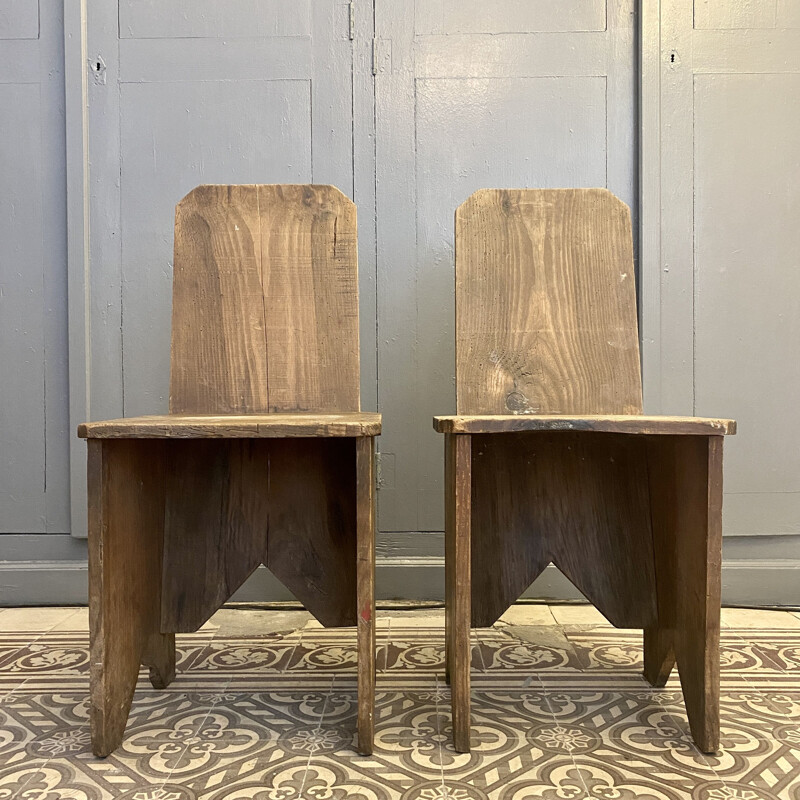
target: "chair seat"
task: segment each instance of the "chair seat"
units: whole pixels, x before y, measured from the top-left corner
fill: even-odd
[[[78,426],[78,437],[85,438],[173,438],[179,439],[208,438],[361,437],[378,435],[381,431],[381,414],[365,412],[353,412],[332,414],[316,413],[286,413],[239,415],[164,415],[136,417],[85,423]]]
[[[434,417],[433,428],[441,433],[481,434],[526,431],[587,431],[638,434],[683,435],[730,435],[736,432],[735,420],[691,417],[625,415],[459,415]]]

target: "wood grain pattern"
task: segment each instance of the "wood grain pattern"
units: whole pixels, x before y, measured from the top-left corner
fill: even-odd
[[[164,518],[165,457],[163,442],[114,441],[110,442],[90,441],[88,455],[89,525],[89,597],[91,652],[90,682],[92,737],[92,751],[101,758],[112,752],[121,742],[141,663],[151,666],[151,681],[156,688],[164,688],[174,676],[175,664],[174,634],[161,633],[159,622],[161,595],[161,564]]]
[[[611,622],[619,627],[642,628],[656,620],[655,589],[648,489],[644,480],[647,468],[645,439],[639,436],[567,431],[472,436],[472,625],[491,626],[552,561]]]
[[[357,568],[356,469],[355,450],[357,439],[280,439],[269,442],[269,529],[264,563],[324,626],[357,625],[356,572]]]
[[[455,492],[471,490],[471,565],[459,561],[452,529],[446,542],[447,666],[452,677],[468,668],[468,655],[453,646],[452,632],[465,623],[453,619],[461,590],[470,592],[472,625],[491,625],[551,561],[616,625],[645,628],[645,677],[655,685],[663,685],[677,661],[693,736],[701,750],[713,752],[719,740],[719,641],[722,437],[736,432],[734,420],[643,416],[629,211],[606,190],[483,190],[470,197],[456,212],[456,355],[457,415],[434,418],[434,429],[445,433],[448,458],[445,471],[447,512],[453,515]],[[469,697],[453,692],[453,715],[463,726],[469,710]],[[461,440],[471,440],[471,462],[454,467],[453,453]],[[455,726],[456,749],[469,748],[469,733]]]
[[[340,414],[301,413],[292,414],[238,415],[160,415],[126,418],[81,424],[78,429],[78,435],[83,438],[273,438],[300,437],[354,437],[378,435],[381,430],[381,414],[365,412],[351,412]]]
[[[722,530],[721,525],[723,436],[687,437],[648,439],[648,469],[652,507],[658,605],[658,624],[645,629],[645,677],[654,685],[663,685],[673,665],[677,663],[692,735],[702,752],[716,752],[719,747],[719,658]]]
[[[163,561],[163,591],[161,609],[161,630],[185,633],[197,630],[239,587],[262,562],[266,550],[270,505],[267,489],[269,485],[268,440],[174,440],[168,443],[165,512],[165,541]]]
[[[357,588],[358,686],[358,750],[363,755],[371,755],[373,748],[375,718],[375,676],[376,672],[375,653],[376,646],[375,593],[375,457],[374,437],[363,437],[356,440],[356,468]]]
[[[334,187],[302,185],[248,185],[244,186],[199,186],[185,197],[176,208],[170,403],[171,413],[239,414],[301,411],[359,411],[359,369],[356,212],[353,203]]]
[[[456,368],[457,410],[459,414],[641,414],[642,402],[630,216],[627,206],[605,189],[543,190],[485,190],[474,193],[456,210]]]
[[[470,752],[470,677],[471,655],[470,641],[471,603],[470,587],[472,498],[471,491],[472,436],[445,434],[445,492],[446,602],[446,672],[451,688],[454,746],[457,752]]]
[[[737,425],[734,420],[705,418],[631,415],[587,415],[583,416],[563,415],[525,415],[495,415],[443,416],[434,417],[434,430],[445,433],[499,433],[521,431],[587,431],[617,433],[679,435],[715,435],[735,434]]]
[[[200,186],[179,203],[176,214],[170,414],[83,424],[78,432],[89,444],[93,750],[106,756],[121,742],[140,663],[149,665],[152,684],[163,689],[174,677],[174,632],[197,630],[263,562],[324,626],[359,625],[359,750],[372,751],[375,688],[374,577],[374,436],[381,431],[381,415],[360,412],[355,206],[330,186]]]
[[[163,570],[165,576],[161,620],[162,630],[184,632],[196,630],[228,599],[260,563],[264,563],[322,624],[329,626],[356,625],[356,476],[355,443],[361,439],[301,439],[177,441],[169,444],[166,498],[166,528]]]
[[[172,332],[170,390],[170,413],[251,413],[268,411],[268,362],[261,248],[261,219],[257,185],[237,186],[198,186],[176,206],[174,245]]]
[[[325,186],[260,186],[262,259],[267,321],[269,392],[269,411],[356,411],[360,409],[357,251],[356,207],[339,189]]]

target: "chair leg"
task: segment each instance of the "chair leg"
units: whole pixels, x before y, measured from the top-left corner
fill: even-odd
[[[176,672],[175,633],[163,633],[151,634],[143,654],[142,663],[149,667],[149,677],[152,687],[158,689],[164,689],[174,680]]]
[[[656,624],[644,630],[644,677],[653,687],[664,687],[675,664],[675,658],[672,632]]]
[[[374,606],[375,554],[375,512],[374,437],[361,437],[356,440],[357,544],[357,612],[358,660],[358,750],[363,755],[369,755],[373,753],[375,687],[375,629]]]
[[[471,436],[462,434],[445,434],[445,486],[446,498],[445,517],[446,539],[446,662],[446,669],[451,688],[454,747],[457,752],[465,753],[470,751],[470,677],[471,655],[470,645],[471,609]]]
[[[175,674],[174,634],[160,634],[160,612],[164,515],[164,443],[156,440],[88,440],[89,549],[89,584],[91,663],[90,669],[92,748],[95,755],[105,757],[121,744],[141,664],[150,663],[153,685],[165,687]]]
[[[663,437],[672,441],[655,443],[651,449],[650,469],[659,617],[658,629],[645,632],[645,676],[655,685],[663,685],[675,660],[678,668],[693,740],[704,753],[716,752],[719,746],[719,659],[721,578],[722,436],[700,437]]]

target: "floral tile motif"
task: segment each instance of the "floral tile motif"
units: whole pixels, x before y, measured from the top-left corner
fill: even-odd
[[[374,753],[367,758],[356,753],[356,642],[354,630],[309,629],[256,636],[193,634],[178,636],[178,677],[167,690],[152,690],[142,670],[123,744],[104,761],[91,755],[88,690],[89,643],[84,633],[4,633],[0,642],[0,800],[232,800],[242,798],[258,800],[606,800],[800,800],[800,630],[724,630],[722,640],[722,750],[716,755],[702,755],[692,743],[677,675],[662,689],[651,689],[641,677],[642,634],[608,628],[542,630],[541,642],[533,626],[516,636],[512,626],[474,632],[472,654],[472,751],[464,755],[453,750],[449,689],[444,683],[444,631],[431,626],[412,627],[395,618],[379,640]]]

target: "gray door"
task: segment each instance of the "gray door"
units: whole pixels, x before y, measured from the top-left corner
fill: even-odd
[[[6,0],[0,8],[0,174],[3,180],[0,198],[0,417],[0,533],[67,533],[69,529],[68,425],[65,178],[64,151],[64,65],[61,3],[42,4],[42,14],[37,0]]]
[[[661,3],[660,38],[644,42],[645,94],[654,116],[644,107],[644,229],[656,232],[643,250],[645,275],[644,332],[645,409],[655,412],[731,416],[739,422],[739,434],[726,440],[724,524],[725,545],[724,593],[740,602],[797,602],[796,569],[800,555],[800,436],[791,423],[800,395],[800,225],[800,3],[766,0],[756,3],[670,0]]]
[[[353,197],[353,45],[348,5],[336,0],[99,0],[88,5],[90,240],[89,244],[90,352],[86,374],[74,373],[73,380],[88,384],[87,414],[93,419],[166,412],[168,400],[174,204],[200,183],[332,183]],[[375,351],[368,332],[374,329],[374,302],[370,304],[369,260],[362,270],[365,352]],[[367,357],[363,371],[366,405],[374,394],[374,372]],[[85,535],[81,498],[76,497],[73,534]],[[370,205],[364,230],[369,230]],[[86,458],[80,450],[76,463]]]
[[[525,3],[507,0],[378,0],[376,7],[377,232],[378,236],[378,368],[379,408],[385,419],[381,444],[380,528],[384,531],[439,531],[443,529],[442,440],[430,427],[433,414],[454,413],[453,213],[473,191],[485,187],[607,187],[631,205],[635,204],[635,25],[633,0],[547,0]]]

